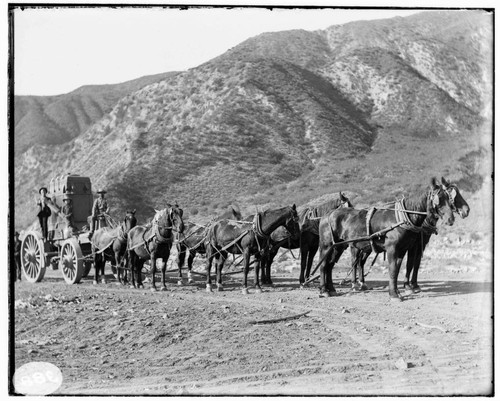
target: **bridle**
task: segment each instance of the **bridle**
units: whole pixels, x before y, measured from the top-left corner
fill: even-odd
[[[167,213],[167,209],[164,209],[156,213],[152,221],[152,230],[159,243],[160,242],[165,242],[170,241],[171,237],[171,231],[178,231],[177,227],[172,224],[173,220],[173,212],[171,207]],[[165,226],[161,226],[161,230],[169,231],[166,237],[160,233],[160,226],[159,221],[161,217],[166,214],[167,218],[167,224],[170,224]]]
[[[449,203],[451,208],[453,212],[457,213],[458,211],[455,203],[455,199],[457,195],[458,191],[458,187],[454,184],[450,184],[447,186],[443,186],[443,188],[447,194],[449,198]]]
[[[435,217],[439,218],[443,216],[444,215],[441,211],[440,204],[440,199],[439,195],[441,191],[447,192],[448,198],[449,196],[448,192],[441,187],[439,187],[434,189],[429,190],[428,195],[428,203],[432,204],[431,210],[431,214]]]

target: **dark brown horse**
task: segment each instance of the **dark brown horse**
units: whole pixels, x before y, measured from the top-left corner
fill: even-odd
[[[125,284],[122,280],[122,273],[124,269],[123,263],[126,258],[127,240],[129,231],[136,226],[135,208],[133,211],[127,211],[124,219],[118,227],[114,228],[106,226],[95,231],[91,239],[92,252],[94,256],[94,261],[95,275],[93,283],[97,284],[99,280],[99,274],[103,274],[102,282],[106,283],[104,271],[106,261],[110,261],[111,264],[115,266],[117,272],[118,280],[121,284]]]
[[[417,293],[421,290],[418,284],[418,272],[423,254],[424,250],[430,239],[432,234],[438,231],[430,229],[422,232],[420,240],[415,242],[413,247],[409,248],[407,254],[406,277],[404,287],[408,292]],[[441,182],[443,187],[447,192],[450,198],[451,209],[463,219],[467,217],[470,210],[469,206],[462,196],[456,184],[451,183],[442,177]],[[435,227],[435,222],[433,224]]]
[[[299,217],[301,234],[300,239],[301,267],[299,278],[299,283],[302,284],[309,278],[312,264],[319,245],[319,222],[321,217],[339,208],[352,208],[353,206],[350,201],[343,193],[339,192],[339,198],[324,203],[314,207],[307,207],[300,210]]]
[[[197,224],[193,222],[186,222],[184,232],[177,244],[177,248],[178,254],[177,263],[179,271],[178,276],[178,284],[183,285],[182,270],[185,261],[186,253],[189,253],[188,260],[188,283],[194,283],[194,279],[192,277],[192,271],[193,261],[197,253],[202,254],[206,254],[205,239],[211,224],[217,221],[225,219],[240,221],[243,219],[241,213],[232,206],[230,206],[229,210],[213,219],[210,223],[203,225]]]
[[[429,189],[415,196],[410,197],[398,203],[397,211],[384,209],[362,210],[340,208],[321,218],[319,229],[320,235],[320,258],[322,262],[320,266],[320,296],[326,296],[335,295],[335,290],[332,280],[332,269],[346,248],[352,243],[354,247],[368,254],[372,248],[377,252],[386,251],[389,265],[389,294],[391,298],[401,300],[401,296],[397,287],[397,279],[402,261],[408,249],[412,247],[419,238],[422,227],[430,223],[429,219],[442,218],[445,224],[453,225],[454,217],[449,195],[437,181],[433,178]],[[373,234],[372,241],[358,239],[367,237],[368,233]],[[334,243],[343,243],[338,245]]]
[[[318,248],[319,242],[319,234],[318,230],[320,217],[340,207],[352,207],[351,202],[343,193],[339,192],[339,197],[328,201],[316,206],[303,206],[298,209],[299,223],[299,232],[292,235],[284,227],[280,227],[271,234],[269,247],[269,251],[265,255],[262,262],[262,283],[272,285],[271,275],[270,272],[273,261],[280,247],[291,250],[300,248],[301,262],[299,281],[302,285],[310,274],[312,264]]]
[[[216,258],[217,282],[217,287],[218,291],[222,291],[222,269],[228,253],[243,255],[244,270],[243,287],[242,292],[248,295],[247,282],[250,256],[253,255],[255,259],[254,274],[254,283],[257,293],[262,292],[259,281],[260,265],[260,261],[269,239],[272,232],[282,225],[288,225],[290,220],[298,222],[298,217],[295,205],[272,210],[269,210],[250,216],[243,222],[236,222],[225,219],[217,222],[212,225],[207,235],[206,248],[207,256],[206,275],[207,279],[206,286],[208,292],[212,292],[211,279],[211,267],[213,259]]]
[[[422,226],[419,239],[407,250],[406,279],[404,283],[404,287],[408,293],[417,293],[421,291],[417,281],[418,272],[423,254],[423,252],[433,233],[437,233],[436,225],[438,220],[436,216],[428,216],[425,221],[427,223]],[[370,248],[367,253],[359,249],[355,245],[350,245],[351,257],[352,287],[354,291],[363,291],[368,289],[364,279],[364,266],[367,259],[371,252]],[[452,210],[463,218],[467,217],[469,213],[469,206],[462,196],[456,184],[452,184],[442,177],[441,184],[444,190],[446,190],[450,198],[450,203]],[[395,207],[395,203],[391,203],[386,207],[392,211]],[[411,283],[409,277],[412,276]]]
[[[145,261],[150,259],[151,267],[151,276],[152,283],[151,288],[152,292],[157,290],[155,282],[156,264],[157,257],[162,259],[162,290],[166,290],[166,265],[170,252],[173,241],[173,232],[182,233],[184,229],[184,223],[182,219],[183,210],[176,205],[167,205],[166,208],[156,212],[151,222],[147,225],[139,225],[130,230],[128,237],[128,249],[131,268],[132,284],[131,288],[143,288],[141,271]]]

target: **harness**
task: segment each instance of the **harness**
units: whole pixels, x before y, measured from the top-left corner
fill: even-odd
[[[97,251],[92,254],[93,255],[100,254],[104,252],[112,245],[114,241],[118,239],[121,243],[127,241],[127,232],[125,232],[125,230],[121,224],[119,228],[117,235],[111,237],[111,239],[109,243],[105,246],[101,248]],[[95,244],[91,239],[91,243],[93,247],[97,248],[97,244]]]
[[[137,248],[144,245],[146,251],[150,256],[151,252],[150,249],[150,245],[154,240],[156,244],[172,243],[171,230],[175,227],[171,226],[164,227],[165,230],[170,230],[168,236],[162,236],[159,230],[158,220],[155,218],[152,222],[152,226],[147,226],[142,236],[142,240],[143,241],[132,247],[128,247],[129,251]],[[170,222],[170,216],[169,219]]]

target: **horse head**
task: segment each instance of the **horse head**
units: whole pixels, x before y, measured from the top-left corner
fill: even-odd
[[[137,220],[135,216],[136,210],[136,209],[132,210],[127,210],[126,213],[125,217],[122,223],[122,226],[124,233],[128,233],[131,229],[137,225]]]
[[[450,197],[448,192],[444,189],[442,185],[439,185],[435,177],[431,181],[430,190],[428,194],[427,211],[428,214],[434,215],[442,219],[444,223],[450,226],[454,224],[454,219],[453,208],[450,202]]]
[[[354,207],[353,206],[349,199],[346,195],[341,192],[339,192],[339,199],[340,203],[339,207],[350,208]]]
[[[286,220],[284,225],[285,229],[289,232],[291,238],[298,238],[300,232],[299,219],[295,203],[290,209],[290,211],[289,215]]]
[[[184,230],[184,223],[182,218],[183,214],[183,209],[180,208],[178,204],[176,204],[172,206],[170,205],[168,209],[168,215],[171,222],[171,224],[174,228],[174,230],[181,234]]]
[[[470,210],[469,206],[462,196],[456,184],[452,184],[443,177],[442,176],[441,181],[442,185],[448,194],[450,199],[450,204],[454,212],[458,213],[462,218],[466,218],[468,215]]]

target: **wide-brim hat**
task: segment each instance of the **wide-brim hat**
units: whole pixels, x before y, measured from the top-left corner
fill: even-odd
[[[100,193],[106,194],[104,193],[107,193],[107,191],[103,189],[101,189],[97,191],[98,195]]]
[[[41,187],[39,190],[39,192],[40,194],[43,189],[47,192],[48,192],[48,189],[45,187]]]

